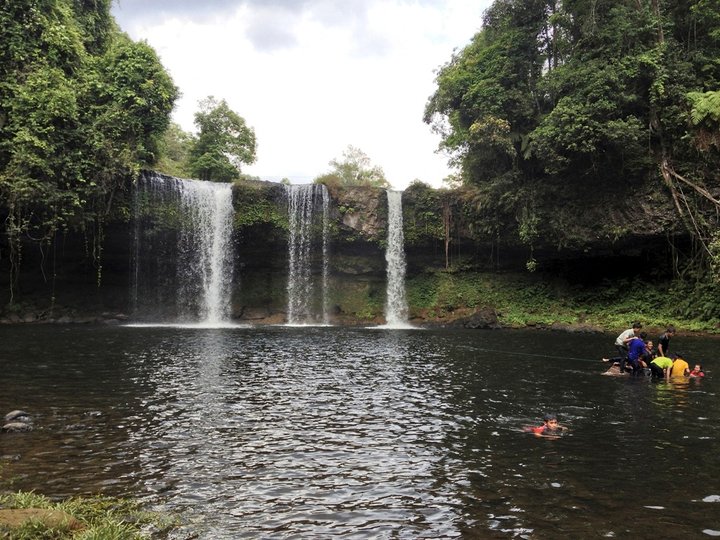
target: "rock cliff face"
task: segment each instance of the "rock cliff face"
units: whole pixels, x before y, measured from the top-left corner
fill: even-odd
[[[543,271],[581,281],[648,269],[670,257],[670,244],[682,245],[688,238],[674,218],[670,199],[664,194],[648,190],[631,192],[622,187],[595,193],[576,188],[550,198],[539,191],[536,196],[508,209],[496,197],[460,190],[436,190],[416,183],[403,194],[403,211],[409,279],[450,268],[454,271]],[[59,236],[52,245],[25,244],[21,273],[13,300],[21,306],[4,314],[5,320],[20,321],[82,319],[88,316],[112,320],[132,315],[133,273],[138,253],[132,196],[118,203],[116,218],[104,225],[102,259],[89,256],[88,244],[100,240],[86,233]],[[385,241],[387,234],[387,197],[384,190],[364,187],[330,187],[328,295],[332,320],[337,323],[381,322],[385,295]],[[288,270],[288,206],[285,186],[276,183],[244,181],[233,186],[233,258],[235,263],[231,308],[233,319],[255,322],[282,322],[286,317]],[[170,302],[178,285],[175,275],[178,263],[172,252],[177,241],[170,210],[163,208],[163,220],[155,219],[154,248],[141,255],[153,263],[141,266],[152,275],[153,304]],[[313,277],[319,281],[322,265],[320,244],[313,240]],[[9,304],[8,268],[2,267],[2,304]],[[423,311],[411,308],[416,317],[424,317]]]

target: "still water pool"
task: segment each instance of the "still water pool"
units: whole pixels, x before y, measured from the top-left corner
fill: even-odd
[[[670,347],[706,364],[706,379],[666,382],[602,376],[601,356],[612,354],[614,336],[525,331],[385,330],[275,327],[206,329],[63,326],[0,327],[0,414],[23,408],[35,417],[35,431],[0,435],[1,483],[55,497],[90,494],[137,497],[152,509],[179,513],[184,524],[174,538],[232,539],[249,538],[560,538],[705,538],[720,535],[720,415],[714,369],[720,340],[676,337]],[[553,410],[571,430],[559,439],[536,438],[522,430]]]

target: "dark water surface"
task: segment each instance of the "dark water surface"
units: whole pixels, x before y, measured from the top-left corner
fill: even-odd
[[[526,331],[400,331],[330,328],[187,329],[33,325],[0,328],[0,414],[19,408],[33,413],[36,429],[31,433],[0,434],[2,483],[56,497],[97,493],[141,498],[150,508],[179,512],[185,524],[176,538],[194,534],[203,539],[272,538],[700,538],[720,535],[720,413],[714,371],[720,340],[676,337],[670,347],[706,364],[706,379],[665,383],[641,379],[603,377],[600,357],[612,353],[614,336]],[[525,426],[538,424],[544,411],[555,411],[571,431],[560,439],[539,439],[522,431]]]

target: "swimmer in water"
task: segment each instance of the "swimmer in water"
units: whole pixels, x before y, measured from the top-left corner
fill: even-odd
[[[694,368],[689,372],[689,377],[696,378],[704,377],[705,375],[701,364],[695,364]]]
[[[568,428],[559,424],[556,414],[545,414],[543,420],[543,425],[541,426],[531,428],[531,431],[538,437],[550,437],[554,438],[560,436],[562,432],[567,430]]]

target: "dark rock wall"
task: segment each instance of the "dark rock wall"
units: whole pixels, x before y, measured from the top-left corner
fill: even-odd
[[[664,194],[651,191],[629,192],[627,188],[601,193],[574,190],[548,200],[538,197],[532,204],[536,229],[529,240],[521,235],[523,216],[518,214],[494,224],[477,217],[482,202],[470,201],[461,191],[433,190],[423,186],[411,186],[403,196],[408,277],[445,268],[446,262],[460,272],[464,269],[484,271],[523,270],[530,259],[535,260],[539,269],[580,281],[641,272],[668,261],[671,244],[687,243],[687,235],[674,219],[672,206]],[[173,230],[160,230],[141,253],[135,253],[131,201],[125,201],[125,208],[103,228],[101,257],[97,259],[93,245],[99,240],[95,232],[58,235],[54,244],[41,246],[29,240],[24,243],[21,270],[13,301],[30,305],[20,317],[48,318],[51,307],[55,316],[133,311],[134,260],[140,254],[142,273],[139,279],[149,284],[141,301],[160,306],[171,302],[176,280]],[[234,241],[235,272],[232,305],[233,317],[245,320],[281,322],[287,303],[288,233],[286,187],[270,182],[244,182],[234,187],[235,224]],[[381,316],[385,290],[385,240],[387,233],[387,197],[382,188],[331,188],[330,295],[332,314],[337,321],[376,320]],[[4,306],[10,301],[7,246],[0,244],[0,301]],[[321,277],[321,247],[315,239],[313,267],[316,281]]]

